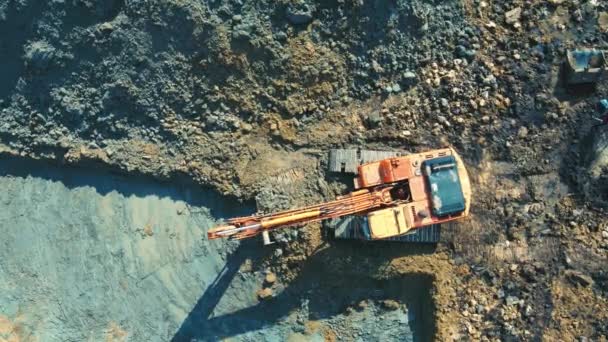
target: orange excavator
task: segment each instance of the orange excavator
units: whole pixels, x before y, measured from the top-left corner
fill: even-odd
[[[289,210],[267,215],[256,215],[229,219],[225,224],[208,230],[208,239],[226,238],[235,239],[243,239],[263,234],[265,242],[269,240],[267,232],[281,228],[325,220],[355,217],[359,218],[360,235],[369,240],[382,240],[411,234],[418,229],[432,226],[466,217],[469,213],[471,194],[469,177],[460,157],[452,147],[401,156],[396,156],[361,164],[355,167],[357,175],[354,180],[355,191],[331,201],[298,209]],[[341,163],[343,172],[346,163]]]

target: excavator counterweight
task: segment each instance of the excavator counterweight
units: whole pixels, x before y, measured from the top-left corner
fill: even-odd
[[[223,225],[208,230],[208,239],[224,238],[239,239],[252,237],[275,229],[353,215],[365,216],[366,230],[363,234],[373,240],[390,238],[410,233],[415,229],[438,224],[466,217],[469,211],[471,193],[468,175],[460,157],[453,149],[449,148],[421,153],[392,157],[359,165],[354,183],[356,190],[335,200],[302,208],[289,210],[267,215],[255,215],[230,219]]]

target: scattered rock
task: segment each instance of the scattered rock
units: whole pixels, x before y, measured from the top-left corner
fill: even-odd
[[[468,49],[464,46],[459,44],[456,48],[456,55],[459,57],[464,58],[469,61],[473,60],[477,52],[473,49]]]
[[[263,288],[257,292],[257,295],[260,300],[266,300],[272,298],[273,294],[273,292],[271,288]]]
[[[599,27],[602,32],[608,32],[608,12],[603,12],[599,14],[598,19],[598,23]]]
[[[505,300],[506,305],[510,306],[514,305],[519,304],[520,300],[518,297],[514,296],[507,296]]]
[[[360,301],[357,305],[357,307],[359,310],[363,310],[366,309],[369,305],[367,301],[365,300]]]
[[[287,18],[289,22],[295,25],[301,25],[310,23],[313,19],[313,7],[306,3],[290,3],[287,8]]]
[[[277,279],[276,274],[275,274],[271,272],[267,274],[266,273],[265,280],[264,278],[266,284],[271,285],[275,283]]]
[[[30,67],[40,70],[46,69],[51,66],[54,59],[56,55],[56,49],[45,41],[35,41],[25,47],[25,64]]]
[[[251,124],[247,123],[244,123],[240,125],[241,130],[246,133],[251,132],[253,130],[253,126]]]
[[[110,32],[114,30],[114,25],[110,22],[106,22],[99,25],[99,30],[102,32]]]
[[[500,289],[497,292],[497,298],[501,299],[504,298],[505,295],[504,290]]]
[[[573,284],[576,285],[582,285],[580,286],[587,287],[593,285],[594,283],[593,279],[589,276],[584,274],[581,272],[574,270],[566,270],[565,273],[566,278]]]
[[[517,7],[505,13],[505,19],[506,23],[512,25],[519,22],[519,21],[521,17],[522,9],[521,7]]]
[[[416,80],[417,77],[415,73],[410,71],[407,71],[403,73],[403,79],[406,81],[410,82]]]
[[[370,128],[376,128],[380,126],[383,120],[382,116],[379,111],[374,111],[367,115],[366,121]]]
[[[537,279],[538,275],[534,266],[527,264],[521,268],[520,273],[521,275],[526,281],[531,282],[535,282]]]
[[[528,129],[524,126],[522,126],[518,131],[518,137],[523,139],[523,138],[527,137],[528,133]]]
[[[250,41],[252,38],[252,31],[253,27],[249,25],[246,25],[242,24],[235,27],[232,33],[232,37],[237,40],[241,40]]]
[[[154,235],[153,225],[149,223],[145,225],[143,229],[143,233],[146,234],[144,235],[150,237]]]
[[[400,305],[399,302],[395,301],[396,300],[387,299],[382,302],[383,309],[384,308],[388,310],[395,310],[399,309]]]
[[[447,127],[451,127],[451,124],[445,116],[440,115],[438,116],[437,117],[438,121]]]

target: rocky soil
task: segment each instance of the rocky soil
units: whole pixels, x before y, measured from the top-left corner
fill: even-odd
[[[296,282],[315,261],[348,275],[355,270],[378,280],[417,274],[432,277],[434,335],[437,340],[595,340],[606,339],[608,231],[606,215],[606,127],[592,128],[595,102],[608,95],[606,82],[584,93],[567,92],[560,78],[560,66],[567,47],[608,47],[608,4],[594,0],[507,1],[451,0],[374,1],[367,0],[305,1],[112,1],[62,0],[48,1],[0,0],[0,76],[0,152],[28,158],[53,160],[58,163],[100,165],[129,175],[150,175],[160,179],[185,178],[242,200],[256,200],[259,210],[268,211],[330,198],[348,188],[343,182],[324,174],[325,150],[330,147],[351,146],[419,151],[452,144],[464,157],[475,187],[471,219],[446,229],[445,240],[432,252],[417,247],[339,244],[325,241],[317,225],[283,234],[259,267],[269,268],[286,282]]]

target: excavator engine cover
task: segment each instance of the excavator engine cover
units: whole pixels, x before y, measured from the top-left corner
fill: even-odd
[[[441,217],[462,212],[465,210],[465,200],[459,178],[456,159],[452,156],[447,156],[424,161],[423,168],[425,171],[429,189],[432,200],[432,211],[435,216]]]

